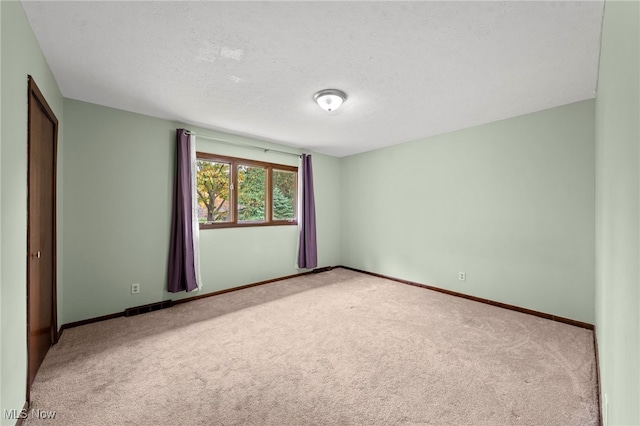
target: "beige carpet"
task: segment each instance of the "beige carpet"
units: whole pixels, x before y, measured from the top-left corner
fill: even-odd
[[[27,420],[27,425],[423,425],[598,425],[595,359],[591,331],[342,269],[337,269],[200,300],[136,317],[121,318],[67,330],[46,358],[32,388],[34,408],[57,412],[55,420]]]

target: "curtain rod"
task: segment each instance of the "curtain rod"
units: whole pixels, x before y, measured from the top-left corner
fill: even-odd
[[[284,151],[267,148],[246,144],[234,142],[229,141],[205,135],[200,135],[193,131],[185,130],[187,134],[196,136],[198,138],[202,138],[211,140],[223,143],[229,145],[234,146],[238,146],[262,151],[265,153],[271,152],[280,154],[293,156],[301,158],[301,154],[296,154]]]

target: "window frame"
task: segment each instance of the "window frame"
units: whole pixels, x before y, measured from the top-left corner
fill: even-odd
[[[226,222],[220,222],[216,223],[210,222],[199,223],[199,229],[240,228],[262,226],[277,226],[298,225],[298,168],[299,167],[234,157],[196,151],[196,161],[200,160],[205,161],[217,162],[230,164],[230,176],[232,188],[229,192],[229,200],[231,220]],[[265,222],[238,222],[238,207],[237,203],[238,193],[238,166],[245,166],[265,168]],[[296,176],[296,188],[294,200],[294,220],[273,220],[273,170],[290,172],[294,172]]]

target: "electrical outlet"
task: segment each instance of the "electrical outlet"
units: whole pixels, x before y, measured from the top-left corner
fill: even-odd
[[[464,272],[459,272],[459,274],[458,279],[462,281],[465,281],[466,279],[466,273]]]
[[[140,291],[140,284],[138,283],[133,283],[135,284],[131,284],[131,294],[138,294]]]

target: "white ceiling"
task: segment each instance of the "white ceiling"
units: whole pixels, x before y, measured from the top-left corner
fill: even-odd
[[[339,156],[344,156],[592,98],[596,89],[603,1],[510,2],[202,2],[93,2],[23,1],[23,7],[64,97],[66,97]],[[327,113],[312,102],[315,91],[333,87],[347,92],[349,98],[339,110]]]

